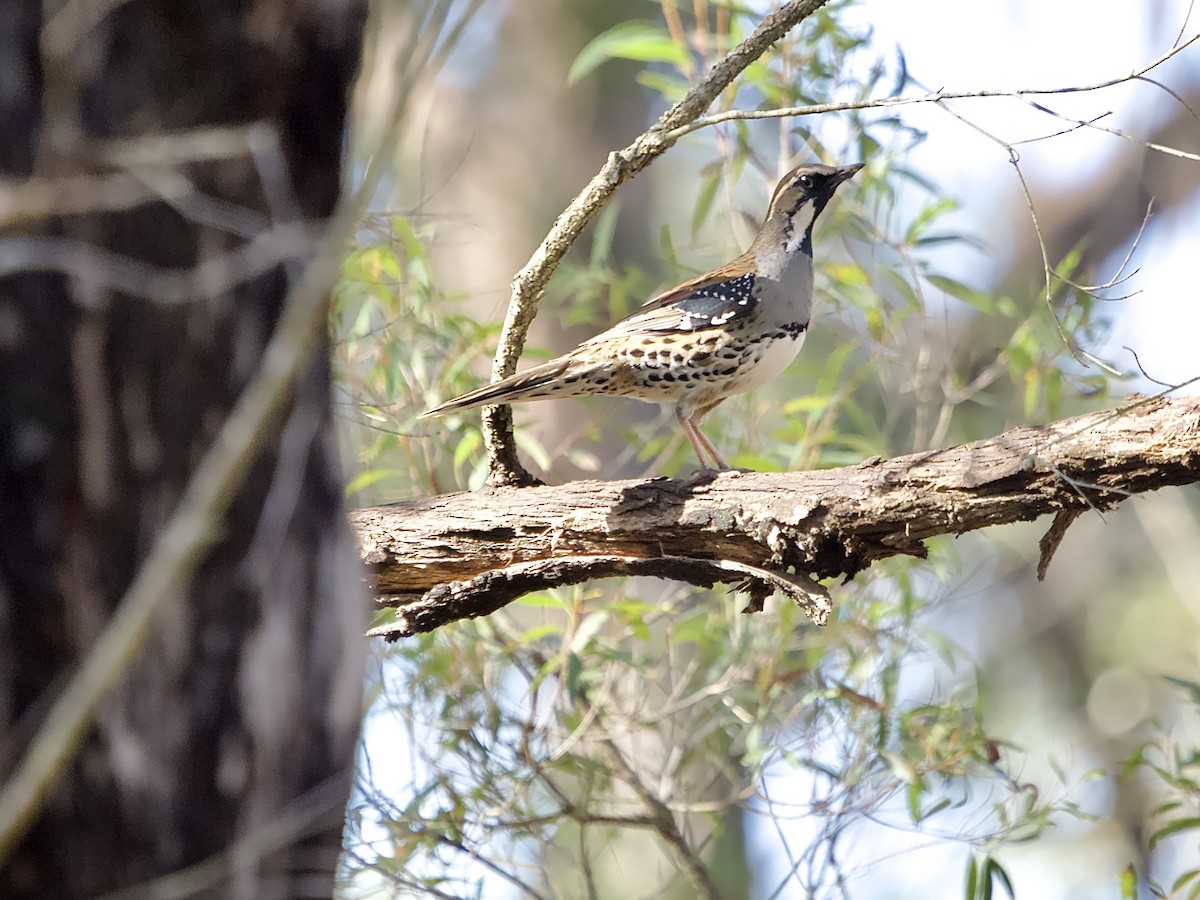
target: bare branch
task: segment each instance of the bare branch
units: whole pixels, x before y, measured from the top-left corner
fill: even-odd
[[[1011,98],[1093,92],[1125,83],[1132,80],[1142,80],[1144,75],[1160,66],[1200,39],[1198,33],[1145,66],[1125,75],[1086,85],[959,91],[938,90],[912,97],[891,97],[804,106],[757,110],[731,110],[699,118],[673,129],[667,137],[677,139],[700,129],[730,121],[801,117],[813,115],[931,103],[940,103],[951,100],[992,98]],[[1073,121],[1077,128],[1088,124]]]
[[[734,560],[665,556],[647,558],[611,556],[583,556],[533,561],[486,572],[465,581],[456,581],[433,588],[415,601],[395,600],[400,607],[396,621],[370,630],[367,634],[391,639],[431,630],[446,621],[447,610],[461,611],[455,618],[477,617],[496,611],[513,600],[535,591],[581,583],[599,578],[640,575],[668,578],[702,587],[710,587],[719,582],[748,582],[752,600],[748,611],[760,611],[765,597],[779,591],[794,600],[815,623],[825,624],[832,606],[828,590],[805,576],[770,570]]]
[[[709,871],[703,865],[682,834],[669,807],[646,786],[612,739],[606,737],[602,742],[614,766],[622,775],[624,780],[642,801],[654,823],[654,828],[666,844],[672,857],[699,896],[713,900],[720,900],[721,894]]]
[[[125,210],[158,200],[175,199],[191,190],[185,182],[153,189],[142,179],[126,172],[98,176],[77,176],[48,179],[31,179],[19,182],[0,182],[0,226],[8,226],[41,220],[52,215],[66,215],[92,212]]]
[[[0,240],[0,277],[27,271],[62,272],[80,280],[157,303],[175,304],[217,297],[287,261],[305,257],[311,253],[320,235],[313,226],[301,223],[274,226],[233,250],[213,257],[193,268],[167,269],[149,264],[132,257],[108,251],[86,242],[66,237],[25,237]]]
[[[926,556],[925,539],[1074,510],[1109,509],[1133,494],[1200,481],[1200,398],[1140,398],[1121,410],[1100,412],[1007,432],[989,440],[845,468],[791,473],[728,473],[706,479],[582,482],[528,488],[504,487],[414,500],[352,512],[364,559],[373,569],[381,603],[397,607],[397,621],[373,632],[391,638],[433,629],[456,619],[486,615],[528,591],[610,576],[648,574],[694,584],[750,580],[784,589],[818,622],[828,613],[827,601],[804,590],[813,578],[850,577],[877,560],[896,555]]]
[[[1056,514],[1050,528],[1039,542],[1039,559],[1037,567],[1037,577],[1039,581],[1044,581],[1050,563],[1069,527],[1077,518],[1083,514],[1083,510],[1076,508],[1061,510]]]
[[[651,127],[628,146],[611,154],[602,168],[566,208],[529,261],[513,279],[511,297],[493,366],[493,381],[513,374],[543,289],[565,253],[620,185],[638,173],[677,142],[676,130],[705,111],[734,78],[801,21],[823,6],[829,0],[792,0],[764,19],[752,33],[715,65],[709,73]],[[520,465],[512,432],[511,408],[507,406],[485,407],[481,424],[490,462],[489,482],[495,485],[531,484],[534,479]]]

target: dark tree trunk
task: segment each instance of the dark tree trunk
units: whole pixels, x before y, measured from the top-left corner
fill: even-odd
[[[292,242],[287,252],[253,238],[288,222],[316,233],[338,197],[348,95],[359,57],[365,0],[210,0],[204,3],[146,0],[115,4],[100,22],[83,21],[92,4],[0,0],[0,542],[0,782],[11,772],[57,690],[92,646],[179,500],[188,479],[257,366],[294,276],[313,247]],[[329,368],[319,347],[191,582],[159,619],[131,670],[97,712],[97,724],[23,840],[0,866],[0,898],[90,896],[156,878],[239,848],[190,873],[188,893],[227,897],[329,896],[339,847],[358,723],[364,605],[359,587],[353,540],[345,524],[329,409]],[[209,264],[199,277],[181,275],[201,263]],[[195,129],[224,129],[200,141]]]

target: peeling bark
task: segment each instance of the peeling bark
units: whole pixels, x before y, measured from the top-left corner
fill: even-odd
[[[351,514],[364,561],[371,567],[380,604],[397,607],[397,621],[371,633],[391,639],[426,631],[455,620],[485,615],[528,592],[609,576],[648,574],[701,585],[747,580],[751,597],[749,612],[761,607],[762,597],[779,588],[798,601],[814,621],[823,622],[829,607],[813,578],[852,577],[875,561],[895,555],[926,556],[926,539],[1055,514],[1058,528],[1043,544],[1046,562],[1076,512],[1109,509],[1133,494],[1200,481],[1200,398],[1131,400],[1126,407],[1013,430],[983,441],[844,468],[792,473],[711,473],[686,480],[583,481],[554,486],[490,488],[357,510]]]

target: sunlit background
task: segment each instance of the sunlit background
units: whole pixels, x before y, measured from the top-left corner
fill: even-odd
[[[775,176],[803,157],[841,164],[860,149],[859,123],[895,119],[865,175],[817,237],[816,258],[829,264],[810,341],[784,383],[714,415],[708,432],[752,468],[826,466],[990,436],[1010,426],[1117,404],[1121,396],[1200,378],[1200,301],[1193,272],[1200,240],[1200,42],[1136,81],[1096,91],[956,101],[696,132],[631,182],[558,273],[536,319],[527,356],[565,350],[675,280],[719,264],[750,239]],[[912,791],[893,789],[860,815],[833,821],[805,805],[831,794],[817,767],[750,749],[751,739],[837,764],[850,742],[830,726],[803,739],[804,713],[731,743],[748,784],[737,840],[704,845],[712,866],[747,875],[730,897],[964,897],[969,860],[997,859],[1023,898],[1121,897],[1121,872],[1136,866],[1141,896],[1151,896],[1148,875],[1166,886],[1200,859],[1195,832],[1183,832],[1146,851],[1167,791],[1162,780],[1126,764],[1146,741],[1194,753],[1200,734],[1186,694],[1161,676],[1200,681],[1200,500],[1194,487],[1136,499],[1074,524],[1042,584],[1033,575],[1044,521],[935,543],[931,563],[882,568],[834,591],[843,617],[824,652],[790,610],[708,621],[750,652],[782,629],[780,658],[822,651],[841,669],[818,684],[823,703],[848,684],[869,698],[891,659],[895,706],[981,701],[983,732],[999,746],[1002,774],[983,763],[932,772],[917,805],[949,804],[914,824]],[[676,10],[689,34],[697,9],[716,23],[721,15],[711,3],[485,1],[452,42],[423,5],[381,3],[360,107],[363,144],[383,125],[370,116],[398,87],[411,92],[394,181],[363,241],[401,247],[396,309],[374,311],[350,282],[340,315],[346,462],[353,506],[477,485],[483,473],[476,412],[447,423],[413,426],[414,414],[487,376],[511,281],[560,211],[606,159],[654,121],[685,72],[667,63],[612,60],[572,83],[567,73],[591,39],[629,18],[664,24],[664,11]],[[503,797],[475,798],[495,816],[491,832],[457,836],[427,854],[418,839],[439,758],[460,778],[476,777],[448,750],[452,738],[412,711],[444,696],[444,726],[483,688],[515,716],[550,722],[566,668],[521,674],[521,652],[542,642],[552,658],[565,640],[584,669],[612,662],[592,645],[670,655],[676,668],[646,676],[651,683],[688,669],[677,618],[737,599],[639,580],[510,607],[505,626],[458,625],[459,633],[378,652],[376,701],[363,734],[363,789],[347,837],[354,858],[346,895],[420,895],[415,882],[452,871],[454,883],[426,884],[430,896],[525,896],[522,881],[549,896],[587,896],[583,880],[562,877],[578,848],[538,851],[503,831]],[[837,26],[864,41],[810,103],[933,91],[1039,91],[1121,80],[1200,32],[1189,0],[1115,2],[1004,0],[833,3]],[[518,411],[522,445],[537,472],[552,481],[687,472],[686,444],[655,409],[628,401],[558,402]],[[585,850],[599,897],[654,896],[670,870],[650,830]],[[1111,287],[1054,302],[1078,351],[1058,345],[1044,275],[1072,258],[1078,280]],[[438,29],[448,51],[436,75],[408,72],[396,59],[415,28]],[[629,737],[652,785],[666,790],[672,723]],[[658,610],[645,636],[586,613],[634,597]],[[995,805],[1049,804],[1032,827],[1000,833]],[[907,273],[908,251],[942,281],[914,277],[916,316],[884,269]],[[799,96],[805,96],[807,23],[789,45]],[[892,627],[906,650],[853,657],[864,629],[883,647]],[[928,240],[897,249],[908,226],[931,208]],[[980,377],[1002,362],[977,391],[950,402],[957,376]],[[380,382],[368,367],[396,347],[395,383]],[[920,611],[895,622],[878,609],[915,599]],[[1029,318],[1008,324],[990,307],[1003,300]],[[457,21],[472,4],[427,4]],[[815,687],[795,675],[792,707]],[[736,107],[776,105],[747,90]],[[710,213],[698,219],[698,197],[712,184]],[[1073,302],[1092,304],[1087,322],[1071,319]],[[1025,351],[1044,362],[1020,371],[1014,360]],[[518,733],[485,722],[501,745]],[[720,709],[753,719],[730,695]],[[843,346],[854,348],[843,368],[830,367]],[[813,428],[826,409],[837,427]],[[577,720],[580,748],[594,739]],[[458,721],[459,740],[479,739]],[[491,680],[463,687],[479,671]]]

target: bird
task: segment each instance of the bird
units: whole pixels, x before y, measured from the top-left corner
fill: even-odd
[[[563,355],[440,404],[417,416],[422,419],[484,405],[598,395],[622,396],[675,406],[675,416],[704,470],[729,471],[731,466],[699,428],[701,420],[725,399],[764,385],[782,373],[798,354],[810,323],[813,288],[812,229],[838,187],[864,166],[858,163],[841,167],[802,163],[783,176],[772,194],[765,219],[746,251],[725,265],[658,294],[627,317]]]

